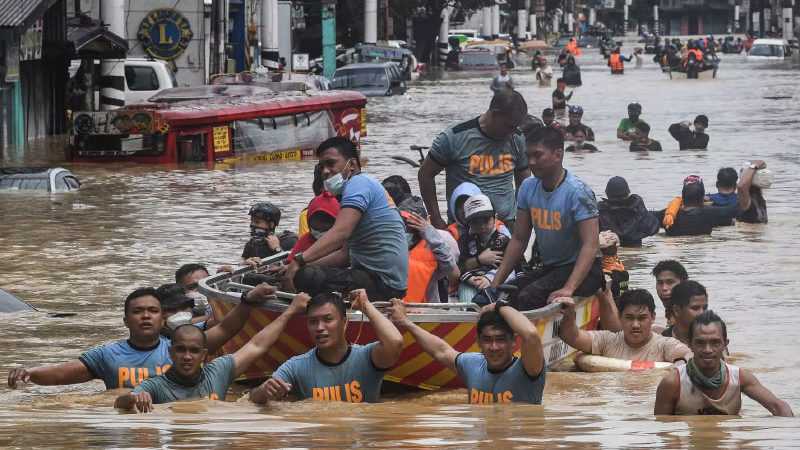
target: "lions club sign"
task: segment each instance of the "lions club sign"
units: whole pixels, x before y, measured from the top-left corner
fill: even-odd
[[[179,56],[187,47],[193,36],[189,21],[180,13],[172,9],[156,9],[147,14],[139,26],[137,37],[148,54],[157,59],[172,60]]]

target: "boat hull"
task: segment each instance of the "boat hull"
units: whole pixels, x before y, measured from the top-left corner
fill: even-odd
[[[404,345],[399,361],[385,376],[385,380],[422,389],[455,388],[464,386],[456,373],[436,362],[423,351],[408,332],[404,332]],[[476,335],[477,312],[456,311],[450,312],[441,310],[436,312],[425,311],[409,306],[409,317],[420,326],[443,339],[459,352],[479,351]],[[313,345],[303,316],[291,318],[284,332],[264,357],[251,367],[243,376],[248,379],[261,379],[267,377],[281,364],[291,357],[307,352]],[[543,342],[545,359],[549,366],[572,354],[575,350],[564,343],[558,336],[558,325],[562,315],[556,304],[543,309],[526,313],[535,325]],[[223,346],[222,353],[229,354],[236,351],[258,332],[281,314],[283,305],[267,305],[253,310],[242,331]],[[358,312],[348,312],[347,338],[351,343],[366,344],[377,340],[374,330],[368,320]],[[579,300],[576,310],[579,326],[584,329],[595,329],[599,319],[599,301],[596,296]],[[226,296],[216,297],[210,294],[209,299],[216,317],[222,317],[233,309],[237,303]],[[518,352],[519,340],[515,345]]]

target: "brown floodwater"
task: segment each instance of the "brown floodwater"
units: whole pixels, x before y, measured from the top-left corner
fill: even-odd
[[[631,273],[632,286],[655,290],[649,271],[660,259],[677,258],[709,290],[711,307],[728,321],[733,362],[753,371],[765,385],[800,413],[800,360],[797,356],[800,270],[800,156],[798,66],[791,63],[753,63],[738,55],[724,56],[717,81],[668,81],[650,61],[620,77],[611,77],[598,54],[589,50],[581,60],[584,84],[571,100],[585,108],[584,122],[594,128],[601,154],[567,155],[566,166],[591,184],[600,196],[609,177],[622,174],[651,209],[660,209],[680,191],[682,178],[692,173],[705,177],[707,190],[713,190],[717,169],[726,166],[740,167],[749,158],[764,159],[775,173],[775,184],[767,193],[770,223],[716,229],[711,237],[669,238],[660,235],[646,240],[641,249],[622,249],[621,257]],[[552,372],[548,376],[543,406],[468,406],[465,391],[393,395],[377,405],[285,403],[258,408],[246,402],[195,402],[158,406],[151,415],[120,414],[112,408],[114,394],[102,392],[102,382],[60,387],[29,386],[13,391],[0,386],[0,447],[5,448],[590,448],[612,447],[711,448],[800,447],[798,419],[775,418],[753,401],[745,399],[741,417],[686,417],[656,420],[652,413],[658,374]],[[311,198],[312,162],[214,169],[190,166],[173,169],[139,165],[74,165],[63,162],[60,141],[36,142],[23,158],[18,151],[5,150],[6,165],[61,164],[73,170],[85,184],[79,193],[59,195],[0,193],[0,285],[44,311],[75,312],[73,317],[52,318],[42,313],[4,315],[0,341],[0,378],[12,367],[55,363],[74,358],[90,346],[126,336],[121,317],[123,297],[135,287],[170,282],[176,268],[186,262],[202,262],[213,266],[237,261],[249,234],[247,210],[252,202],[269,199],[284,210],[281,228],[295,229],[297,213]],[[416,156],[407,149],[410,144],[428,145],[442,127],[477,116],[490,101],[489,74],[460,74],[413,84],[406,97],[370,99],[364,154],[369,160],[367,171],[378,178],[401,173],[417,188],[415,169],[391,160],[390,155]],[[653,135],[666,149],[659,154],[632,154],[614,138],[616,126],[630,101],[640,101]],[[666,130],[669,124],[703,113],[710,117],[710,150],[680,152]],[[534,114],[549,106],[551,89],[539,89],[529,69],[511,72]],[[791,99],[771,100],[764,97],[789,95]]]

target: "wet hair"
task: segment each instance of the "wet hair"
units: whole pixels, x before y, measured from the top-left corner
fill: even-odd
[[[500,89],[493,95],[489,109],[495,112],[501,112],[505,114],[510,114],[512,118],[524,118],[527,114],[528,109],[527,104],[521,94],[515,90],[511,89]]]
[[[560,131],[551,127],[543,127],[541,128],[535,129],[526,134],[526,139],[527,145],[541,144],[552,151],[564,149],[564,136]]]
[[[397,205],[412,195],[411,189],[406,179],[399,175],[392,175],[383,180],[381,184],[388,193],[396,205]]]
[[[707,310],[695,317],[689,327],[688,334],[689,342],[691,342],[693,338],[695,328],[701,325],[709,325],[714,323],[718,323],[721,329],[723,340],[728,341],[726,324],[721,317],[720,317],[712,310]]]
[[[734,188],[737,186],[738,178],[738,174],[736,170],[730,167],[720,168],[717,175],[717,182],[716,184],[718,188]]]
[[[671,260],[663,260],[657,263],[652,272],[652,276],[657,277],[661,272],[668,271],[672,272],[682,281],[688,280],[689,276],[685,268],[678,261],[669,259]]]
[[[655,314],[655,303],[653,297],[650,292],[644,289],[632,289],[624,292],[620,297],[618,303],[618,310],[621,317],[626,307],[631,305],[647,307],[651,314]]]
[[[356,159],[358,165],[360,166],[361,164],[356,146],[352,141],[344,137],[339,136],[335,136],[324,141],[318,146],[314,154],[319,158],[323,152],[331,148],[335,148],[345,159]]]
[[[311,298],[307,305],[306,314],[310,314],[312,310],[328,304],[332,304],[340,314],[342,318],[346,317],[346,306],[340,294],[335,292],[327,292],[325,293],[318,294]]]
[[[207,274],[209,273],[207,269],[204,265],[195,263],[189,263],[181,266],[175,273],[175,282],[180,284],[182,279],[198,270],[204,270]]]
[[[193,329],[193,332],[199,333],[202,338],[203,349],[208,347],[207,341],[207,337],[205,332],[193,324],[188,324],[183,324],[174,329],[172,333],[172,345],[174,345],[176,336],[184,329]]]
[[[477,335],[480,336],[484,328],[488,326],[492,326],[502,331],[511,336],[514,336],[514,331],[503,317],[495,310],[488,311],[481,314],[477,323]]]
[[[645,134],[649,134],[650,130],[651,129],[649,125],[643,121],[639,121],[635,124],[635,128]]]
[[[545,108],[542,112],[542,117],[549,116],[555,117],[554,116],[554,112],[552,108]]]
[[[159,300],[159,304],[160,306],[160,301],[155,288],[151,287],[142,287],[136,289],[127,296],[124,303],[124,314],[128,315],[130,304],[132,301],[145,296],[151,296]]]
[[[708,297],[706,288],[698,282],[693,280],[686,280],[673,287],[671,294],[671,305],[674,306],[687,307],[689,304],[692,297],[697,296],[703,296]]]
[[[689,183],[691,184],[684,185],[682,191],[682,197],[684,205],[695,206],[702,205],[704,201],[705,192],[704,187],[701,183]]]

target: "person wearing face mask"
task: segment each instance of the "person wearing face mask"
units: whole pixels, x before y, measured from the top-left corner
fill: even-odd
[[[459,241],[460,256],[459,261],[459,268],[462,274],[462,285],[459,290],[459,300],[465,302],[474,301],[479,304],[486,304],[489,300],[478,292],[488,288],[502,259],[506,247],[510,239],[511,235],[506,227],[496,221],[494,208],[489,198],[481,193],[470,197],[464,204],[464,215],[468,228],[468,232],[461,235]],[[512,274],[508,279],[514,279]]]
[[[251,237],[244,248],[242,257],[245,262],[252,265],[257,265],[261,259],[292,248],[298,237],[292,232],[283,232],[280,236],[275,234],[275,230],[279,224],[281,216],[280,208],[269,202],[260,202],[255,204],[249,209]]]
[[[308,249],[328,231],[332,228],[340,209],[339,201],[330,192],[324,191],[312,200],[307,207],[309,231],[301,236],[295,245],[291,250],[288,260],[291,263],[294,259],[294,255]]]
[[[402,299],[406,302],[440,302],[439,289],[439,280],[446,278],[457,282],[459,275],[457,260],[457,244],[448,231],[438,230],[427,221],[427,213],[421,200],[417,196],[405,200],[399,206],[400,213],[404,220],[409,253],[409,275],[407,295]]]
[[[198,291],[198,285],[199,281],[209,276],[209,272],[204,265],[195,263],[189,263],[181,266],[175,273],[175,282],[181,286],[185,291],[186,296],[194,300],[194,307],[193,311],[194,315],[193,322],[206,322],[206,327],[211,328],[216,322],[213,317],[213,311],[207,297]]]
[[[490,198],[497,209],[498,217],[512,229],[516,211],[515,186],[519,187],[524,179],[530,176],[525,157],[525,137],[515,132],[527,117],[527,104],[519,92],[507,89],[495,92],[487,111],[477,117],[450,127],[441,132],[434,140],[430,150],[418,173],[420,191],[432,223],[436,228],[445,229],[448,224],[442,219],[437,199],[435,177],[444,169],[446,173],[446,198],[450,198],[457,186],[464,182],[471,182],[478,186],[482,192]],[[452,211],[448,211],[450,222],[454,219]]]
[[[340,210],[332,228],[306,250],[295,254],[285,273],[285,281],[289,286],[308,293],[313,296],[323,292],[351,290],[365,288],[370,298],[379,301],[406,296],[408,272],[408,249],[403,221],[393,201],[382,185],[372,177],[361,173],[361,166],[357,149],[353,142],[343,137],[334,137],[325,141],[318,147],[316,152],[322,172],[324,189],[334,196],[341,197]]]
[[[166,327],[162,328],[161,334],[167,337],[171,336],[173,330],[179,326],[185,324],[193,324],[202,329],[206,329],[205,316],[201,316],[196,321],[194,311],[195,305],[195,301],[192,297],[188,296],[185,290],[180,284],[174,283],[170,283],[159,286],[156,290],[156,294],[160,302],[163,315],[166,320]]]

